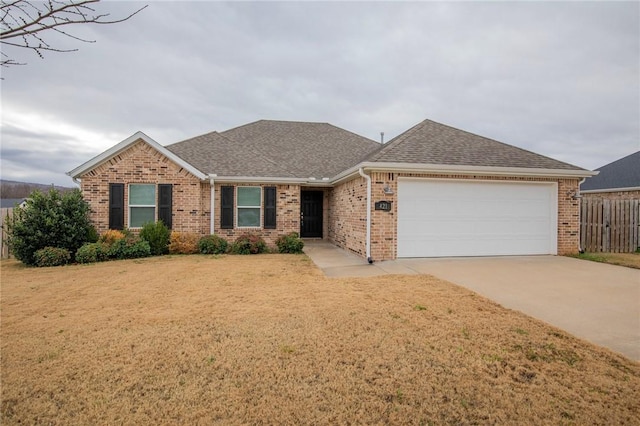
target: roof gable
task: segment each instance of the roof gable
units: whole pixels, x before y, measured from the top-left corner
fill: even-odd
[[[513,146],[429,120],[425,120],[393,139],[368,157],[367,162],[404,163],[442,165],[483,167],[521,168],[564,170],[584,170],[578,167]]]
[[[262,158],[268,159],[286,170],[288,174],[300,178],[330,178],[359,162],[364,156],[378,148],[379,143],[327,123],[263,120],[255,122],[220,133],[225,137],[234,141],[245,151],[251,151],[260,153]]]
[[[207,175],[183,159],[173,153],[142,132],[139,131],[121,142],[72,170],[66,174],[74,179],[79,178],[86,173],[90,171],[124,151],[137,142],[141,140],[195,176],[201,179],[206,179]]]
[[[595,170],[601,172],[597,175],[586,180],[581,186],[581,190],[587,191],[592,190],[617,189],[630,188],[640,188],[640,150],[627,156],[601,167]]]
[[[318,179],[329,178],[356,164],[366,155],[379,147],[378,143],[327,123],[261,120],[218,133],[213,132],[167,146],[167,149],[207,173],[228,177],[247,177],[303,179],[314,178]]]

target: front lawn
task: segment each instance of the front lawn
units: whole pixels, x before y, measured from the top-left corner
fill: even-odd
[[[581,253],[573,257],[587,260],[599,262],[640,269],[640,252],[633,253]]]
[[[519,313],[504,308],[462,288],[429,276],[389,276],[355,279],[327,279],[305,255],[213,256],[196,255],[163,257],[51,268],[26,268],[14,261],[1,262],[1,336],[2,424],[534,424],[640,424],[640,364]]]

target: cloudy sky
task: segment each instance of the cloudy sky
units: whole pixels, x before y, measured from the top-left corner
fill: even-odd
[[[3,179],[74,185],[65,173],[139,130],[165,145],[214,130],[221,131],[260,119],[271,119],[328,122],[378,141],[383,130],[386,141],[427,118],[540,153],[592,170],[640,149],[640,2],[258,2],[155,2],[131,20],[115,25],[68,28],[73,34],[96,40],[93,45],[60,39],[60,47],[81,49],[73,53],[45,53],[42,60],[35,53],[4,48],[4,52],[26,65],[2,69],[1,175]],[[122,17],[146,3],[106,1],[96,8]]]

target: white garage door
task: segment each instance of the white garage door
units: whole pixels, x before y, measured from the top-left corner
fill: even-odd
[[[557,183],[532,183],[458,180],[406,179],[398,181],[398,257],[428,257],[557,254]]]

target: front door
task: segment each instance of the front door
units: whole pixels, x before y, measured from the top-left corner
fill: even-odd
[[[323,191],[301,191],[301,225],[300,236],[303,238],[323,238]]]

